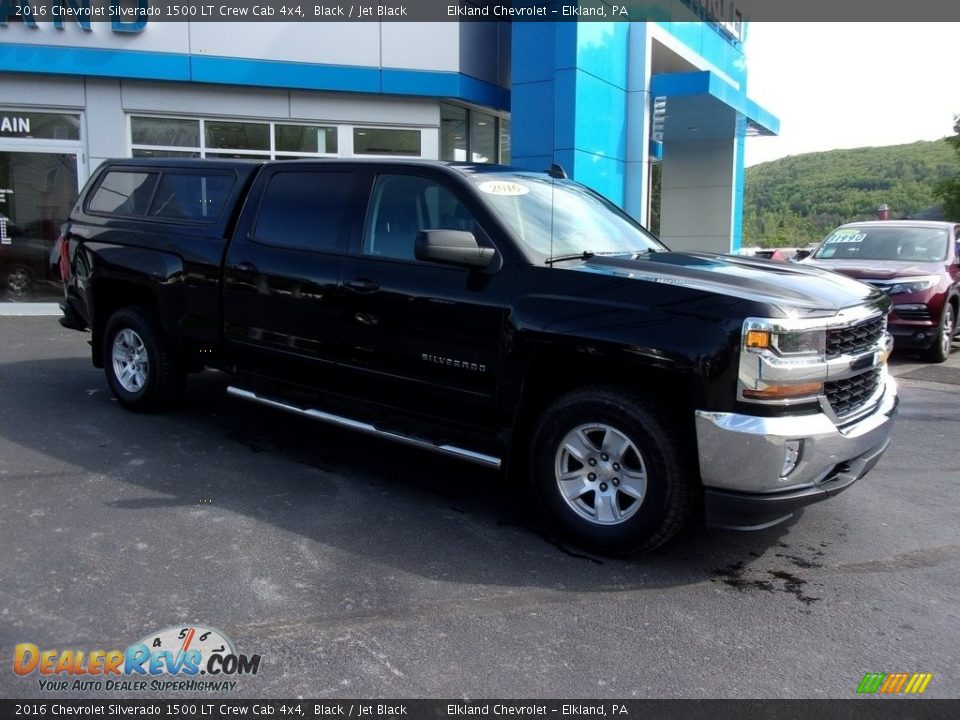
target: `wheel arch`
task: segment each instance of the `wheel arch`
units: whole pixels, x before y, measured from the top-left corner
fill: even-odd
[[[524,465],[523,455],[539,420],[550,405],[563,396],[573,392],[591,387],[621,387],[633,394],[639,393],[652,399],[663,412],[665,422],[681,431],[684,442],[695,443],[694,411],[702,402],[701,381],[692,371],[685,372],[644,362],[631,362],[624,358],[595,356],[570,349],[559,351],[555,348],[545,348],[530,357],[526,367],[513,420],[511,439],[510,465],[515,467]]]
[[[150,287],[134,282],[109,278],[98,279],[93,300],[91,329],[92,333],[92,359],[95,367],[102,368],[104,363],[103,352],[103,339],[106,326],[110,318],[116,311],[126,307],[141,307],[159,319],[163,325],[165,333],[170,331],[164,322],[159,299]]]

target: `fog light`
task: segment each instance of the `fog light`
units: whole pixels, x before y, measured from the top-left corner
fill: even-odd
[[[785,478],[794,470],[798,463],[800,458],[803,440],[787,440],[784,445],[784,457],[782,469],[780,477]]]

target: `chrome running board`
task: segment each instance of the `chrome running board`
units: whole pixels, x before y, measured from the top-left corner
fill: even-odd
[[[379,429],[375,425],[314,409],[305,409],[259,395],[253,392],[232,386],[228,386],[226,394],[297,414],[312,419],[423,449],[454,457],[488,467],[499,469],[502,462],[500,458],[473,451],[449,444],[440,444],[388,430]]]

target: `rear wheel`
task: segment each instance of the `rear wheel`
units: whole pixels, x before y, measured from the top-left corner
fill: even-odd
[[[937,336],[931,347],[922,352],[923,360],[934,363],[941,363],[946,361],[950,355],[952,342],[956,327],[956,316],[952,303],[945,303]]]
[[[531,456],[531,475],[537,497],[551,522],[562,535],[593,550],[612,555],[634,555],[649,551],[672,539],[690,517],[695,476],[683,455],[679,432],[648,399],[613,388],[579,390],[560,399],[546,411],[534,435]]]
[[[185,387],[186,373],[177,362],[175,354],[152,315],[143,308],[123,308],[114,313],[107,323],[104,335],[103,355],[105,372],[110,389],[118,401],[130,410],[146,412],[164,409],[180,398]]]

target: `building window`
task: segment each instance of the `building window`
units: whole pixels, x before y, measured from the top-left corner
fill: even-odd
[[[80,140],[80,114],[50,113],[0,109],[0,138],[68,140]]]
[[[647,219],[647,228],[655,235],[659,237],[660,233],[660,218],[662,202],[662,163],[658,161],[650,163],[649,186],[649,195]]]
[[[236,159],[259,160],[268,160],[272,159],[271,154],[262,153],[240,152],[233,151],[229,152],[221,152],[209,151],[204,154],[205,158],[222,159]]]
[[[130,116],[131,140],[131,156],[136,157],[191,157],[253,159],[275,159],[337,156],[338,150],[336,126],[305,125],[271,122],[230,121],[215,119]]]
[[[512,159],[511,148],[510,128],[511,126],[510,120],[500,119],[500,164],[509,165]]]
[[[191,148],[200,146],[200,121],[184,119],[143,117],[132,117],[131,122],[131,136],[133,145],[185,147]]]
[[[470,114],[470,151],[471,161],[475,163],[496,163],[498,149],[497,126],[497,120],[494,116],[473,110]]]
[[[341,154],[340,131],[353,132],[353,154],[418,157],[422,156],[422,133],[420,128],[403,129],[391,128],[309,125],[280,122],[267,122],[138,116],[130,116],[131,152],[132,157],[188,157],[258,159],[302,159],[337,156]],[[348,147],[344,154],[351,154]]]
[[[442,103],[440,106],[441,114],[440,139],[440,158],[444,160],[461,161],[467,161],[467,108]]]
[[[476,163],[494,163],[507,164],[510,160],[509,121],[487,113],[449,104],[442,103],[440,107],[441,113],[440,142],[440,159],[454,161],[468,161]]]
[[[275,125],[275,146],[278,157],[285,153],[306,154],[336,154],[338,149],[337,140],[337,129],[333,127],[290,125],[279,125]]]
[[[354,155],[393,155],[417,157],[421,155],[421,131],[417,129],[394,129],[362,127],[353,129]]]
[[[271,129],[269,124],[258,123],[213,121],[205,121],[205,139],[207,148],[228,149],[234,151],[238,150],[263,151],[269,152],[271,148]]]
[[[132,157],[137,158],[199,158],[201,154],[197,151],[186,151],[164,150],[140,148],[132,149]]]

